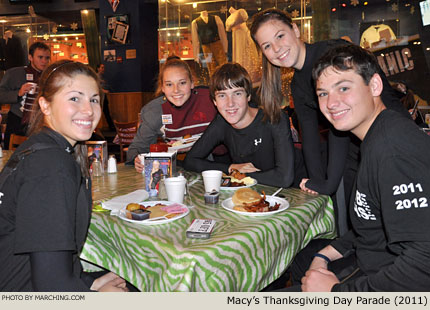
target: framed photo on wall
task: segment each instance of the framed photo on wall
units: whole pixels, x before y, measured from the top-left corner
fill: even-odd
[[[129,25],[117,21],[114,25],[114,28],[112,36],[112,40],[118,42],[122,44],[125,44],[126,42]]]
[[[107,44],[115,44],[119,43],[123,44],[130,43],[130,36],[129,31],[130,23],[129,14],[122,14],[124,15],[105,16],[106,24],[106,28]]]

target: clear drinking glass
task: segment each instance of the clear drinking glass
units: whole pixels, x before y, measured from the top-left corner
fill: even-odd
[[[93,163],[92,166],[92,174],[95,178],[96,177],[102,176],[102,166],[100,161],[96,158]]]

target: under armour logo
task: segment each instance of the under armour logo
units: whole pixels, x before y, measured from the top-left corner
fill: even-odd
[[[255,146],[256,146],[262,142],[262,138],[258,139],[254,139],[254,142]]]
[[[0,198],[4,196],[4,193],[0,192]],[[0,199],[0,204],[2,204],[2,201]]]
[[[66,152],[71,153],[71,151],[68,145],[65,150]]]

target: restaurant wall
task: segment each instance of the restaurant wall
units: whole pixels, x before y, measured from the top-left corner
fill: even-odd
[[[100,1],[100,14],[101,56],[106,70],[105,77],[110,86],[112,92],[116,93],[121,92],[150,92],[154,91],[154,80],[158,74],[157,41],[158,13],[158,4],[142,1],[121,1],[114,13],[108,1]],[[108,28],[109,17],[118,16],[123,16],[128,22],[129,26],[126,40],[124,44],[117,42],[112,42]]]

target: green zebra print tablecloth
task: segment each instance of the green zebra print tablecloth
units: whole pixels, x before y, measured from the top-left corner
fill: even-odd
[[[285,211],[269,216],[261,217],[250,217],[232,213],[221,207],[221,201],[232,196],[233,192],[221,191],[219,205],[205,205],[203,197],[204,188],[200,174],[186,172],[185,176],[190,184],[189,195],[184,203],[193,206],[187,216],[176,221],[159,225],[145,226],[127,222],[106,212],[93,212],[89,233],[81,258],[115,272],[143,291],[158,291],[162,292],[179,291],[259,291],[280,276],[286,269],[297,252],[301,249],[313,238],[331,238],[335,236],[333,204],[328,196],[313,196],[296,189],[288,189],[281,192],[289,202],[290,208]],[[134,168],[119,165],[118,174],[102,176],[93,180],[93,194],[95,202],[144,188],[144,177],[135,172]],[[205,240],[187,238],[185,232],[194,218],[207,218],[216,220],[215,228],[210,238]],[[254,187],[259,191],[264,190],[268,196],[277,188],[260,185]]]

